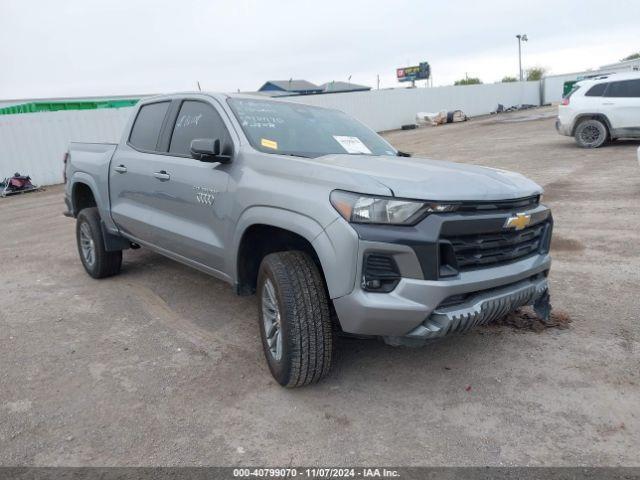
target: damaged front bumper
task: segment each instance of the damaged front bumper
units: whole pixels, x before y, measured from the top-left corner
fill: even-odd
[[[334,299],[334,305],[343,329],[347,333],[382,337],[387,343],[395,345],[418,345],[428,340],[443,337],[452,333],[461,332],[497,319],[524,305],[536,305],[536,311],[544,313],[543,303],[547,298],[547,276],[551,263],[550,255],[546,254],[533,256],[510,264],[491,268],[465,272],[450,280],[427,281],[403,277],[393,292],[387,294],[371,293],[357,288],[349,295]]]
[[[385,336],[383,340],[392,345],[403,345],[420,344],[427,340],[443,337],[452,333],[463,333],[477,326],[484,325],[501,318],[518,308],[529,305],[534,305],[536,309],[541,315],[548,316],[549,305],[548,284],[546,277],[541,274],[532,278],[503,287],[471,295],[462,303],[447,307],[437,308],[428,316],[424,322],[402,337]]]
[[[355,226],[359,239],[356,278],[358,282],[349,294],[333,299],[333,304],[343,332],[351,334],[382,337],[388,343],[397,345],[416,344],[491,322],[525,305],[533,305],[540,316],[549,317],[547,276],[552,262],[549,252],[553,223],[550,210],[533,197],[513,200],[514,205],[479,205],[474,211],[445,215],[430,215],[414,226],[404,227]],[[505,228],[506,223],[516,214],[528,217],[530,224],[519,230]]]

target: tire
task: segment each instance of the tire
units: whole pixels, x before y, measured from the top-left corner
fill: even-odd
[[[300,251],[291,251],[270,254],[265,257],[260,266],[257,285],[259,322],[264,353],[271,373],[279,384],[286,387],[300,387],[318,382],[328,374],[331,366],[333,347],[333,337],[329,303],[323,279],[318,268],[309,255]]]
[[[111,276],[120,272],[122,260],[122,251],[106,251],[105,246],[98,209],[94,207],[84,209],[78,214],[76,226],[76,237],[79,255],[82,263],[87,273],[92,277],[97,279]]]
[[[603,145],[607,141],[608,135],[608,131],[606,126],[602,121],[594,119],[582,121],[576,128],[574,135],[577,144],[583,148],[597,148]]]

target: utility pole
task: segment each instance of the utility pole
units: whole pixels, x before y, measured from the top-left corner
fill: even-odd
[[[518,46],[519,68],[519,80],[523,82],[523,76],[522,63],[521,59],[522,57],[521,50],[521,46],[522,42],[527,42],[528,38],[526,34],[519,34],[515,36],[518,40]]]
[[[380,87],[380,76],[381,75],[377,74],[377,88],[379,91]]]

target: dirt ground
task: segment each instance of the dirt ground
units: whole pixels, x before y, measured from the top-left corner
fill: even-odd
[[[550,278],[554,308],[572,320],[568,328],[522,329],[508,322],[448,338],[421,349],[393,348],[372,340],[339,339],[333,374],[319,385],[299,390],[284,390],[271,379],[260,348],[255,299],[236,297],[228,285],[143,249],[126,252],[122,275],[107,280],[93,281],[84,272],[77,257],[73,220],[63,217],[62,188],[53,187],[44,192],[0,200],[0,464],[5,465],[396,465],[639,465],[640,425],[640,168],[636,159],[637,142],[619,142],[598,150],[579,150],[571,139],[555,134],[550,108],[483,118],[466,123],[385,134],[395,146],[418,155],[519,171],[543,185],[555,218],[554,261]]]

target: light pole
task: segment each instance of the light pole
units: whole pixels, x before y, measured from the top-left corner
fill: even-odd
[[[521,46],[522,42],[527,42],[528,40],[527,35],[525,34],[519,34],[515,36],[518,40],[518,44],[519,66],[519,80],[523,82],[523,75],[521,57]]]

